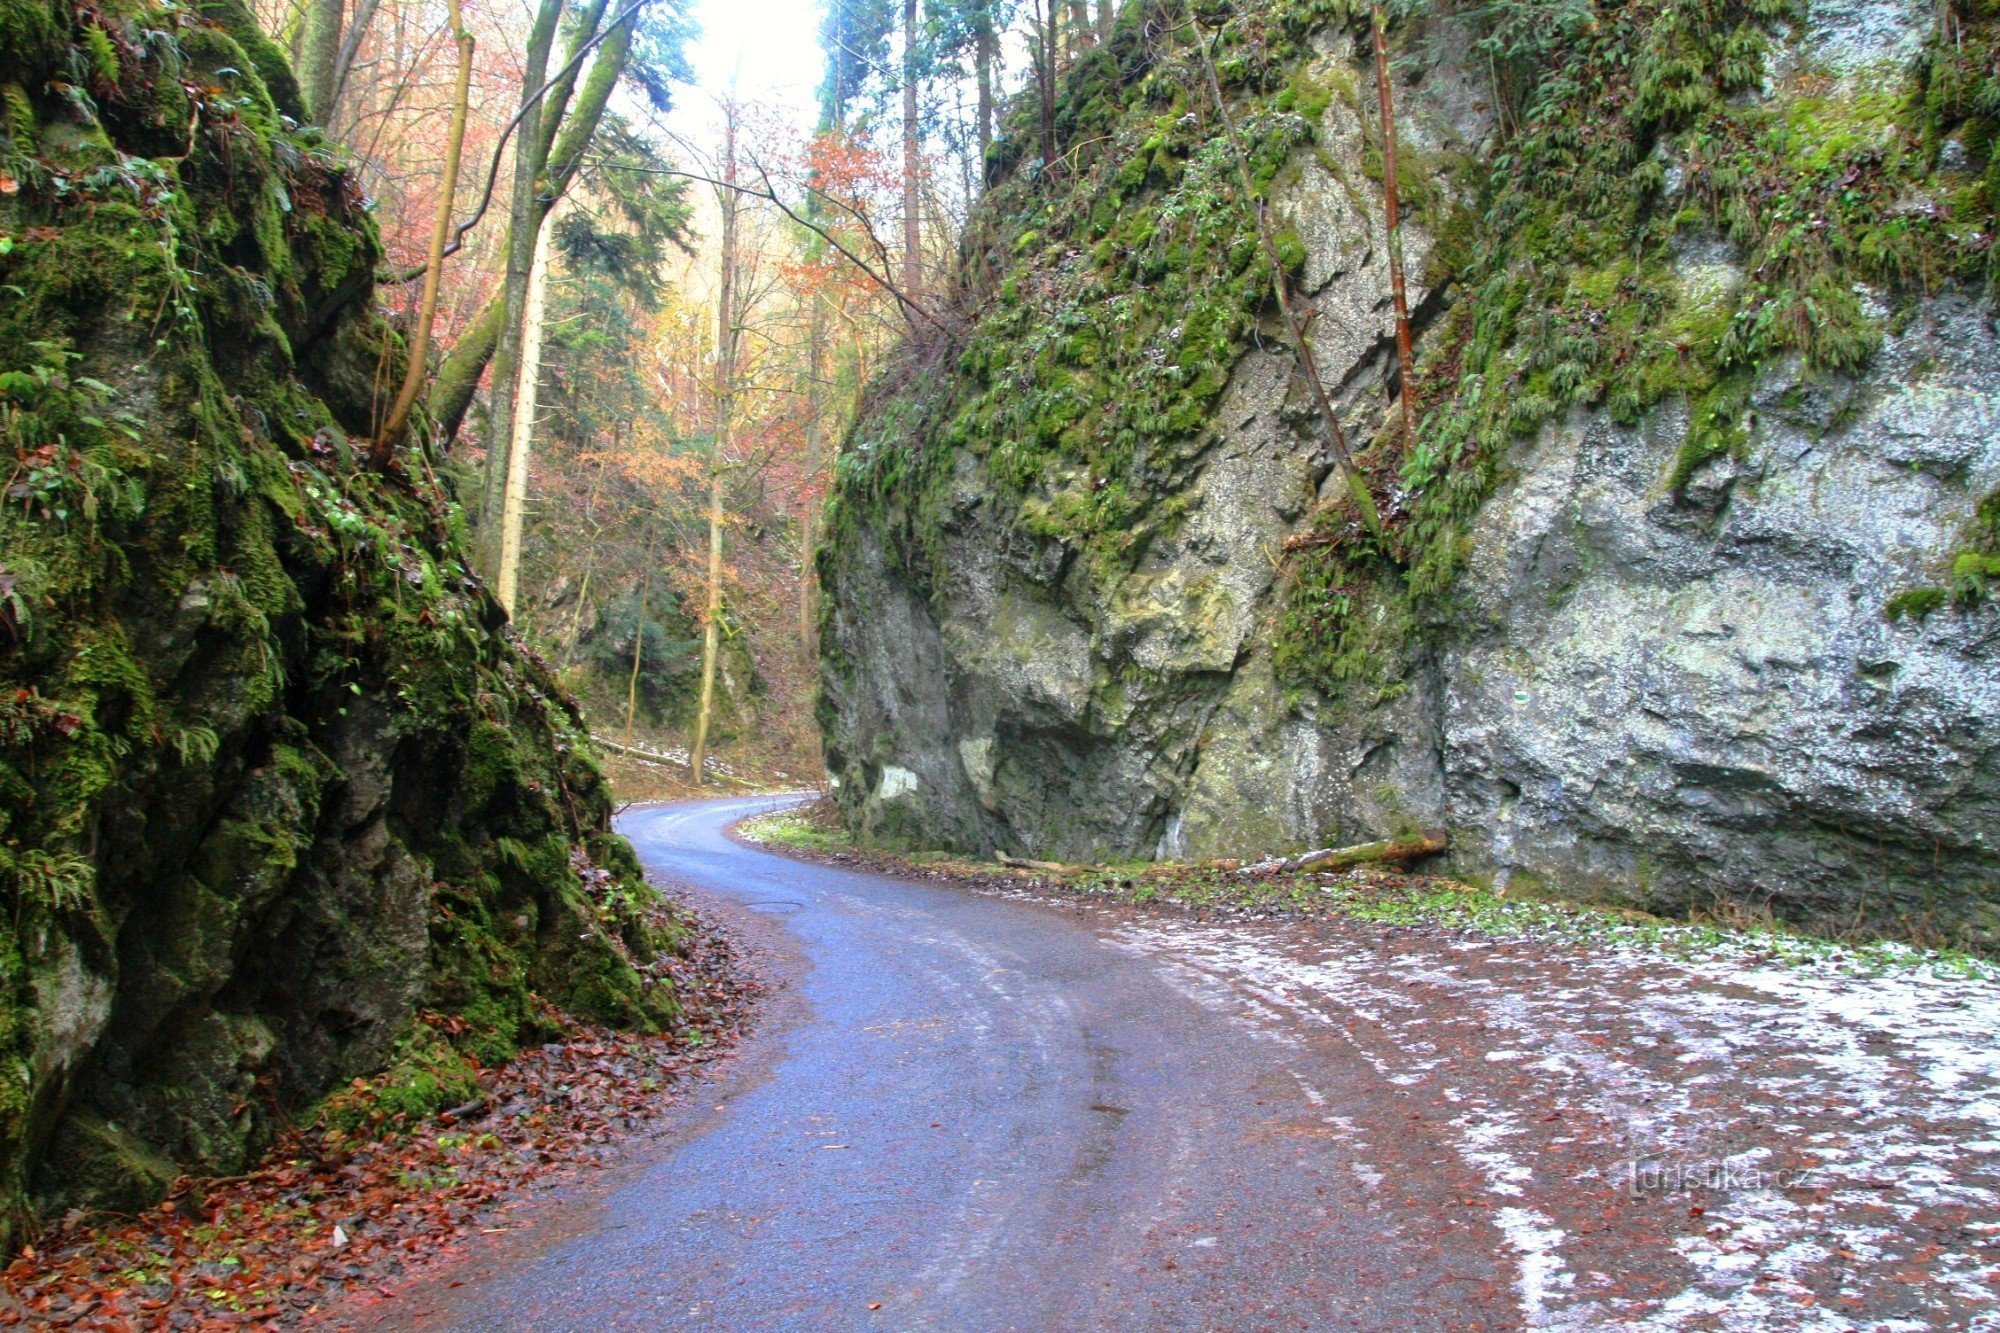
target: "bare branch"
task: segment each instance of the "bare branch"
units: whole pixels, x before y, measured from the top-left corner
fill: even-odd
[[[764,166],[753,157],[748,159],[759,174],[761,189],[739,182],[726,182],[701,173],[669,168],[652,168],[600,161],[593,164],[596,168],[685,179],[761,200],[774,206],[788,218],[822,238],[868,278],[898,302],[906,313],[922,320],[942,332],[948,331],[943,323],[821,225],[798,213],[778,195]],[[814,189],[813,194],[838,205],[842,202]],[[872,228],[867,228],[871,240],[875,240]]]
[[[532,94],[524,99],[514,114],[503,127],[496,141],[479,204],[470,218],[457,226],[443,256],[449,257],[461,250],[464,237],[479,224],[490,207],[506,146],[525,116],[547,94],[566,78],[574,74],[586,57],[626,23],[631,20],[652,0],[635,0],[607,25],[578,47],[568,62]],[[387,284],[406,283],[424,275],[426,266],[418,266],[405,272],[378,278],[378,282]]]
[[[1246,156],[1217,75],[1208,39],[1202,32],[1190,0],[1184,0],[1209,88],[1236,165],[1245,205],[1252,213],[1259,242],[1272,271],[1272,286],[1294,350],[1306,376],[1364,525],[1378,542],[1387,545],[1379,513],[1365,480],[1355,464],[1343,428],[1322,381],[1315,358],[1291,302],[1285,268],[1278,255],[1264,202],[1255,192]]]

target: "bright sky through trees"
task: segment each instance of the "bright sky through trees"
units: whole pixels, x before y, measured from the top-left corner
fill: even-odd
[[[721,120],[713,99],[728,94],[733,82],[739,99],[759,103],[801,129],[810,128],[817,115],[815,97],[823,66],[816,35],[821,18],[820,0],[697,0],[692,13],[702,32],[689,51],[698,92],[684,95],[673,119],[676,129],[703,143],[714,139]]]

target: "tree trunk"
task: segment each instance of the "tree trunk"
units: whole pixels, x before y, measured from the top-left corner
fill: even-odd
[[[516,393],[516,412],[510,438],[506,487],[501,518],[499,565],[496,596],[511,618],[518,601],[519,571],[527,488],[545,321],[547,276],[550,238],[556,216],[552,211],[538,228],[525,298],[525,314]]]
[[[1449,847],[1449,834],[1445,828],[1428,828],[1417,833],[1341,848],[1332,848],[1313,851],[1280,863],[1276,868],[1281,872],[1308,869],[1329,869],[1374,862],[1402,862],[1439,854]]]
[[[583,154],[588,149],[601,122],[608,103],[631,59],[635,14],[604,35],[571,110],[559,127],[551,125],[543,135],[550,145],[543,164],[548,177],[547,206],[566,191],[581,166]]]
[[[586,564],[577,595],[577,603],[573,611],[563,653],[562,666],[566,668],[574,664],[581,631],[581,624],[594,571],[595,546],[593,545],[586,559]]]
[[[1404,274],[1400,216],[1396,125],[1383,10],[1378,0],[1372,6],[1372,30],[1379,99],[1383,151],[1386,233],[1398,355],[1398,382],[1402,427],[1406,446],[1414,441],[1415,429],[1412,400],[1413,350]]]
[[[474,48],[473,35],[464,27],[460,0],[447,0],[449,18],[458,52],[452,106],[452,116],[435,219],[415,328],[409,346],[405,377],[388,418],[374,440],[371,461],[378,469],[387,467],[424,381],[437,306],[443,258],[452,218],[469,102],[469,86]]]
[[[299,46],[298,80],[309,113],[317,125],[327,126],[331,119],[345,11],[343,0],[307,0]]]
[[[624,749],[631,750],[637,690],[643,654],[643,635],[650,588],[650,563],[651,541],[649,536],[647,552],[646,570],[642,577],[642,593],[634,629],[635,640],[632,666],[628,682],[628,693],[624,735]]]
[[[630,59],[632,20],[627,20],[601,42],[580,93],[558,128],[544,117],[544,142],[554,141],[540,162],[545,175],[541,196],[535,200],[536,224],[571,183],[603,117],[609,99]],[[431,398],[431,412],[445,438],[459,430],[488,363],[493,362],[496,399],[512,376],[499,357],[502,332],[510,326],[509,311],[520,309],[518,300],[510,307],[505,286],[483,308],[454,346],[440,370]],[[489,467],[479,503],[483,506],[490,497],[496,513],[500,498],[490,490],[500,465],[489,452]],[[519,230],[510,223],[502,249],[511,256]]]
[[[522,79],[524,112],[515,133],[515,155],[497,343],[494,353],[487,460],[478,517],[478,553],[483,571],[494,575],[499,562],[502,525],[498,522],[508,489],[521,318],[543,211],[537,194],[544,161],[540,155],[542,90],[547,78],[548,60],[565,0],[541,0],[526,43]]]
[[[902,212],[903,246],[902,283],[905,293],[914,300],[922,290],[922,265],[920,211],[920,141],[917,45],[917,0],[903,0],[902,19],[903,50],[902,63]]]
[[[1094,25],[1090,11],[1089,0],[1069,0],[1070,16],[1068,50],[1068,64],[1073,65],[1082,52],[1094,46],[1096,38]]]
[[[493,357],[504,316],[503,296],[496,292],[473,318],[445,356],[433,380],[427,400],[427,407],[441,441],[449,441],[456,436],[477,393],[479,383],[486,367]]]
[[[1109,42],[1115,24],[1116,14],[1116,0],[1098,0],[1097,24],[1099,41]]]
[[[565,71],[549,90],[538,112],[542,131],[537,149],[538,157],[545,167],[577,84],[580,68],[572,68],[585,45],[594,38],[608,6],[608,0],[589,0],[587,7],[579,13],[572,27],[562,66]]]
[[[997,56],[997,43],[990,4],[982,0],[975,13],[975,68],[977,87],[977,131],[980,154],[979,187],[982,193],[985,187],[988,154],[993,141],[995,112],[993,72]]]
[[[1053,168],[1055,158],[1054,107],[1056,76],[1056,27],[1060,0],[1038,0],[1040,8],[1036,16],[1036,50],[1034,62],[1039,99],[1040,134],[1043,166],[1045,170]]]
[[[733,400],[737,338],[735,302],[738,197],[736,149],[737,109],[731,104],[725,108],[724,186],[717,193],[721,214],[720,279],[718,293],[714,422],[709,463],[711,478],[708,521],[708,560],[701,677],[695,737],[691,755],[694,784],[703,785],[719,646],[723,536],[724,464]]]
[[[381,0],[358,0],[354,16],[343,37],[335,60],[328,111],[322,120],[325,127],[331,131],[334,112],[343,102],[348,77]],[[450,20],[454,32],[463,27],[461,21]]]
[[[813,508],[809,496],[801,503],[801,562],[799,574],[798,625],[799,640],[802,658],[809,663],[813,656],[812,615],[812,576],[814,555]]]

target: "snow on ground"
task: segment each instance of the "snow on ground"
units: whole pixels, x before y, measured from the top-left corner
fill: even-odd
[[[1123,919],[1110,940],[1152,960],[1171,985],[1285,1049],[1308,1044],[1374,1080],[1375,1093],[1450,1111],[1415,1128],[1364,1115],[1318,1117],[1357,1129],[1337,1142],[1363,1183],[1384,1179],[1379,1155],[1397,1137],[1436,1133],[1483,1188],[1495,1242],[1511,1255],[1518,1309],[1531,1327],[1798,1329],[2000,1328],[2000,981],[1908,971],[1872,976],[1844,975],[1832,965],[1773,965],[1750,954],[1685,961],[1642,950],[1331,925],[1199,925]],[[1310,1088],[1314,1110],[1343,1090]]]

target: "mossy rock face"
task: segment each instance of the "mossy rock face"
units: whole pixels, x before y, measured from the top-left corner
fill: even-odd
[[[1021,119],[989,158],[993,184],[966,229],[961,338],[917,351],[877,387],[838,461],[826,549],[821,716],[838,797],[852,827],[919,843],[1060,857],[1256,855],[1450,825],[1457,869],[1675,913],[1735,902],[1798,923],[2000,948],[2000,804],[1994,579],[2000,578],[2000,352],[1993,329],[2000,191],[2000,5],[1963,5],[1943,27],[1924,6],[1720,0],[1663,7],[1631,2],[1398,21],[1398,169],[1417,364],[1396,366],[1385,256],[1383,159],[1365,11],[1318,2],[1208,7],[1200,15],[1319,366],[1391,535],[1365,536],[1277,317],[1249,209],[1191,48],[1124,26],[1068,83],[1057,163],[1038,164],[1040,126]],[[1406,434],[1396,399],[1407,383],[1416,420]]]
[[[178,1174],[178,1166],[128,1130],[89,1114],[74,1114],[63,1120],[56,1143],[47,1156],[52,1168],[70,1181],[76,1194],[109,1211],[136,1214],[158,1202]]]
[[[235,0],[157,7],[13,6],[0,17],[0,155],[18,188],[0,200],[0,412],[14,478],[0,504],[0,1224],[0,1245],[29,1209],[77,1203],[143,1207],[176,1171],[238,1171],[268,1143],[276,1117],[302,1115],[330,1089],[423,1051],[438,1097],[458,1092],[470,1059],[495,1060],[546,1031],[548,1004],[648,1029],[675,1021],[674,996],[651,966],[679,941],[609,823],[610,800],[572,704],[516,641],[468,569],[445,498],[362,468],[376,382],[397,369],[399,342],[370,307],[381,247],[346,168],[299,114],[286,62]],[[450,1041],[416,1021],[426,1012],[449,1018]]]

